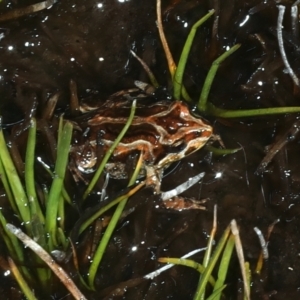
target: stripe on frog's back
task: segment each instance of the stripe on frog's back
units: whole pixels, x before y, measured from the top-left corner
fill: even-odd
[[[174,137],[173,141],[179,139],[188,131],[202,132],[207,131],[211,132],[211,127],[199,118],[196,118],[191,115],[187,106],[181,102],[177,101],[166,104],[161,103],[145,108],[145,107],[137,109],[136,114],[132,121],[131,126],[128,132],[128,136],[141,133],[142,132],[150,132],[154,136],[158,135],[164,138],[159,140],[161,143],[164,139],[167,144],[172,143],[172,141],[167,141],[172,136]],[[88,125],[92,127],[96,126],[100,130],[106,127],[111,133],[116,132],[120,132],[119,123],[122,127],[126,123],[129,113],[130,107],[126,108],[122,108],[105,110],[98,114],[88,121]],[[126,110],[126,116],[124,119],[123,115]]]

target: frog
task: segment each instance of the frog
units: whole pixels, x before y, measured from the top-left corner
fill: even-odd
[[[106,153],[113,143],[128,119],[133,99],[137,99],[135,115],[127,132],[115,149],[105,169],[111,178],[120,179],[128,178],[127,166],[129,157],[136,153],[141,153],[143,164],[138,178],[145,177],[146,185],[154,188],[155,193],[160,193],[161,183],[164,171],[172,164],[179,161],[200,149],[209,141],[213,134],[212,126],[204,118],[194,115],[189,108],[188,104],[182,101],[166,99],[158,101],[145,92],[138,88],[134,88],[114,93],[100,107],[85,114],[78,123],[81,133],[73,143],[70,156],[80,175],[94,172],[98,162],[99,147],[102,153]]]

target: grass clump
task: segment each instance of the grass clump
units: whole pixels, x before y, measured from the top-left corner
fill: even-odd
[[[35,163],[37,158],[35,152],[37,141],[37,123],[35,119],[30,120],[26,150],[24,179],[19,176],[5,139],[3,130],[0,128],[0,170],[1,180],[8,199],[10,208],[17,217],[19,229],[9,223],[1,209],[0,212],[0,230],[10,257],[8,261],[12,272],[20,287],[28,299],[35,299],[33,291],[30,287],[30,283],[41,284],[45,289],[49,289],[52,276],[51,268],[75,297],[79,299],[85,299],[77,288],[67,274],[56,273],[60,267],[49,254],[57,250],[66,252],[70,246],[69,240],[71,232],[65,232],[65,222],[66,216],[65,203],[70,207],[70,197],[64,187],[64,182],[68,163],[73,127],[72,123],[60,117],[57,136],[57,153],[53,171],[44,165],[46,172],[51,175],[52,179],[49,190],[46,188],[41,200],[36,189]],[[127,201],[128,197],[140,189],[145,183],[141,183],[125,194],[112,201],[88,219],[85,223],[80,226],[78,234],[80,234],[102,214],[115,205],[119,205],[95,253],[86,282],[79,274],[83,286],[89,289],[94,289],[95,276],[108,243]],[[88,196],[103,171],[105,165],[115,148],[130,126],[135,112],[136,103],[134,100],[129,118],[124,128],[120,133],[115,142],[108,151],[84,194],[84,199]],[[130,186],[135,182],[141,166],[141,159],[129,184]],[[23,244],[32,249],[36,254],[25,249]],[[28,259],[34,267],[26,267]]]

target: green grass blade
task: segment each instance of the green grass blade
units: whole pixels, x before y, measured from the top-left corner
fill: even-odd
[[[42,247],[46,247],[46,234],[45,230],[44,225],[40,220],[37,215],[38,214],[34,214],[31,219],[32,225],[32,236],[38,244],[39,243]]]
[[[300,106],[290,107],[281,107],[263,108],[259,109],[239,110],[229,110],[217,108],[217,107],[210,103],[207,103],[207,109],[205,113],[216,117],[227,118],[238,118],[249,117],[260,116],[273,115],[280,114],[295,113],[299,113],[300,111]]]
[[[5,141],[4,136],[2,129],[0,129],[0,158],[2,162],[3,166],[5,172],[17,207],[20,215],[28,231],[31,232],[30,213],[28,200],[23,186],[16,169],[12,160]]]
[[[218,272],[218,278],[216,283],[214,287],[213,293],[220,290],[224,285],[228,270],[229,264],[231,258],[235,243],[235,239],[233,235],[231,234],[228,240],[225,248],[223,253]],[[221,299],[221,292],[218,296],[216,295],[214,299],[217,300]]]
[[[134,116],[136,107],[136,100],[134,100],[132,104],[130,114],[126,123],[124,127],[112,145],[107,152],[102,161],[100,165],[87,188],[83,196],[83,199],[86,199],[94,187],[99,178],[103,171],[105,166],[113,152],[124,136],[129,128]]]
[[[72,202],[71,198],[68,193],[64,185],[63,184],[62,193],[64,199],[68,204],[73,205]],[[41,164],[44,169],[52,178],[53,179],[54,179],[54,175],[52,171],[51,172],[50,167],[41,160],[37,161]],[[47,195],[49,194],[47,193],[46,193]]]
[[[207,298],[205,299],[208,300],[216,300],[220,298],[221,296],[221,292],[225,289],[227,285],[224,285],[222,286],[216,290]]]
[[[31,215],[31,219],[32,229],[31,236],[41,247],[45,248],[47,247],[46,238],[46,233],[44,225],[45,221],[45,218],[42,212],[37,196],[35,186],[35,175],[34,170],[35,156],[36,136],[37,126],[36,121],[33,117],[30,121],[30,125],[28,133],[28,138],[26,150],[25,163],[25,184],[27,195],[29,202],[29,206]],[[41,285],[46,289],[48,285],[49,275],[49,270],[42,268],[36,268],[37,276]],[[33,260],[36,265],[41,265],[42,263],[41,259],[38,256],[34,255]]]
[[[209,18],[214,14],[214,10],[212,10],[194,24],[191,29],[184,46],[181,55],[173,78],[174,98],[178,101],[181,97],[182,88],[183,84],[182,82],[183,80],[183,76],[187,61],[190,52],[194,39],[197,29]]]
[[[37,128],[35,119],[31,119],[30,126],[28,134],[28,138],[26,151],[25,164],[25,185],[29,202],[29,206],[31,215],[32,229],[32,236],[42,247],[46,247],[46,242],[45,237],[46,233],[44,229],[44,225],[45,219],[40,207],[37,196],[35,188],[34,167],[35,154],[36,136],[36,128]]]
[[[57,152],[57,157],[55,165],[55,176],[50,189],[48,199],[46,211],[46,231],[49,235],[49,241],[50,251],[52,250],[52,246],[56,244],[57,216],[59,203],[62,190],[65,173],[68,161],[68,157],[69,153],[72,134],[73,127],[70,122],[66,122],[63,128],[61,133],[59,133],[59,140]]]
[[[57,229],[57,239],[61,245],[62,247],[62,249],[66,250],[69,245],[69,241],[66,237],[64,232],[60,227],[58,228]]]
[[[209,262],[209,263],[200,279],[195,296],[194,295],[194,300],[200,300],[205,291],[209,276],[210,276],[221,254],[222,250],[223,250],[227,240],[230,233],[230,226],[228,226],[225,230],[220,240],[217,245],[215,250]]]
[[[18,268],[14,262],[11,258],[8,258],[8,263],[9,261],[10,268],[16,280],[22,291],[28,300],[37,300],[33,292],[28,285],[25,279],[22,275]]]
[[[61,195],[58,208],[58,222],[61,229],[64,230],[65,226],[65,212],[64,201],[62,193],[61,194]]]
[[[217,207],[215,204],[214,209],[214,214],[212,228],[209,237],[205,253],[203,260],[203,267],[206,268],[207,268],[207,266],[211,257],[211,255],[213,248],[214,240],[217,228]],[[205,296],[205,293],[203,293],[199,299],[200,300],[204,300]]]
[[[36,213],[41,223],[44,223],[44,217],[40,208],[37,197],[35,188],[34,169],[35,152],[36,138],[36,128],[37,128],[35,119],[31,119],[30,122],[26,152],[25,163],[25,184],[27,195],[29,202],[32,216]]]
[[[105,251],[118,222],[125,207],[128,199],[128,197],[119,203],[113,215],[103,236],[92,260],[91,266],[90,266],[89,270],[88,283],[91,289],[95,290],[94,283],[95,277]],[[131,186],[136,180],[140,171],[142,163],[142,155],[140,155],[140,158],[138,163],[128,185],[129,186]]]
[[[118,197],[102,208],[100,209],[91,217],[80,226],[79,233],[80,234],[91,225],[94,221],[111,208],[116,205],[122,201],[126,200],[129,197],[135,193],[145,185],[144,181],[139,184],[132,189],[126,194]]]
[[[65,202],[63,197],[63,193],[62,192],[60,199],[58,209],[58,221],[59,227],[57,232],[58,236],[58,239],[64,250],[65,249],[66,249],[68,245],[68,240],[64,233],[65,225]]]
[[[207,267],[208,264],[211,257],[211,254],[213,246],[215,234],[216,230],[214,229],[213,229],[209,237],[208,243],[207,245],[207,249],[206,249],[203,261],[203,266],[206,267]]]
[[[245,262],[244,266],[245,264],[245,266],[247,281],[247,283],[249,291],[250,291],[251,287],[251,271],[249,262]],[[244,300],[247,300],[248,298],[246,293],[245,292],[244,290]]]
[[[0,178],[2,182],[4,189],[6,193],[6,195],[9,201],[10,206],[14,212],[14,213],[18,213],[18,209],[14,200],[12,192],[9,184],[8,179],[5,172],[4,167],[2,163],[1,156],[0,158]]]
[[[209,146],[205,146],[205,150],[206,149],[211,152],[212,152],[213,155],[219,156],[228,155],[236,153],[242,149],[243,148],[230,148],[222,149],[218,148],[208,145]]]
[[[61,142],[62,134],[64,126],[64,122],[63,115],[61,115],[59,119],[58,133],[57,144],[57,149],[58,147],[58,146]]]
[[[226,58],[239,49],[241,45],[240,44],[236,44],[231,48],[220,56],[213,62],[211,67],[207,75],[203,86],[198,104],[198,108],[200,112],[204,112],[205,113],[207,109],[207,101],[210,90],[217,71],[220,65]]]
[[[201,264],[190,259],[174,258],[167,257],[163,257],[158,259],[159,262],[185,266],[192,268],[196,270],[200,273],[203,274],[206,268]],[[214,287],[215,285],[215,281],[214,277],[210,275],[208,279],[208,282]]]
[[[45,207],[46,207],[48,202],[49,190],[47,186],[45,184],[44,186],[43,184],[42,189],[44,200]]]
[[[45,231],[44,224],[42,224],[36,214],[34,215],[33,215],[31,220],[32,228],[32,232],[31,234],[34,239],[40,246],[45,247],[46,247],[47,243],[46,242],[46,236]],[[49,278],[49,273],[47,269],[41,268],[37,268],[37,270],[38,278],[41,284],[45,287],[47,286],[47,281]],[[34,256],[32,260],[37,265],[43,264],[42,263],[38,256]]]
[[[94,282],[96,274],[108,244],[122,213],[127,202],[128,198],[127,198],[123,200],[125,201],[120,202],[117,207],[116,210],[111,219],[96,251],[89,269],[88,276],[88,283],[91,289],[95,290]]]
[[[65,187],[64,186],[63,184],[62,193],[63,198],[69,205],[73,205],[71,198],[68,193]]]

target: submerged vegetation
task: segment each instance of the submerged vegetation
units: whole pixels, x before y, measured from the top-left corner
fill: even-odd
[[[33,291],[29,286],[32,282],[35,290],[38,283],[50,293],[49,284],[52,280],[51,269],[70,292],[75,299],[86,299],[71,279],[59,265],[59,261],[56,252],[60,252],[63,257],[70,246],[70,234],[65,231],[64,219],[65,205],[70,206],[67,200],[69,196],[63,197],[66,192],[63,185],[70,146],[72,131],[72,124],[60,118],[60,124],[58,132],[57,160],[55,164],[55,168],[51,173],[53,179],[49,193],[42,195],[45,200],[44,206],[36,191],[34,171],[36,136],[36,121],[31,118],[26,151],[24,185],[18,174],[8,150],[2,130],[0,132],[0,148],[1,176],[11,207],[23,225],[22,231],[7,222],[1,211],[0,215],[2,236],[9,252],[8,258],[10,269],[24,294],[29,299],[37,299]],[[216,230],[216,219],[202,265],[194,261],[183,258],[159,258],[160,262],[187,266],[195,269],[201,274],[199,284],[194,299],[203,299],[208,282],[213,288],[211,294],[207,299],[220,299],[222,292],[226,287],[225,280],[233,248],[235,243],[239,253],[243,253],[241,246],[237,241],[237,225],[233,222],[231,226],[232,234],[229,227],[225,230],[212,256],[211,254]],[[141,183],[124,195],[113,200],[88,219],[79,229],[79,233],[83,232],[86,228],[110,208],[117,205],[116,209],[110,220],[92,259],[87,278],[82,277],[78,268],[80,262],[76,262],[76,256],[74,252],[75,263],[82,287],[88,290],[95,290],[94,282],[96,274],[108,243],[119,220],[129,197],[145,184]],[[141,156],[128,186],[130,187],[135,183],[142,163]],[[119,141],[127,130],[134,115],[135,101],[132,107],[132,113],[128,119],[128,123],[118,138]],[[212,273],[222,253],[222,258],[219,265],[217,281],[214,279]],[[246,283],[246,299],[249,299],[249,281],[248,276],[244,278]],[[150,279],[159,275],[161,271],[157,270],[154,275],[145,275],[143,279]],[[94,177],[94,181],[98,178],[103,170],[103,162]],[[29,258],[31,264],[39,267],[29,268],[25,265]],[[113,150],[113,145],[103,161],[107,161]],[[33,254],[22,246],[22,243],[35,253]],[[244,261],[243,256],[240,260],[244,271]],[[91,185],[87,190],[92,190]],[[57,264],[54,259],[58,260]],[[52,257],[47,253],[51,253]]]

